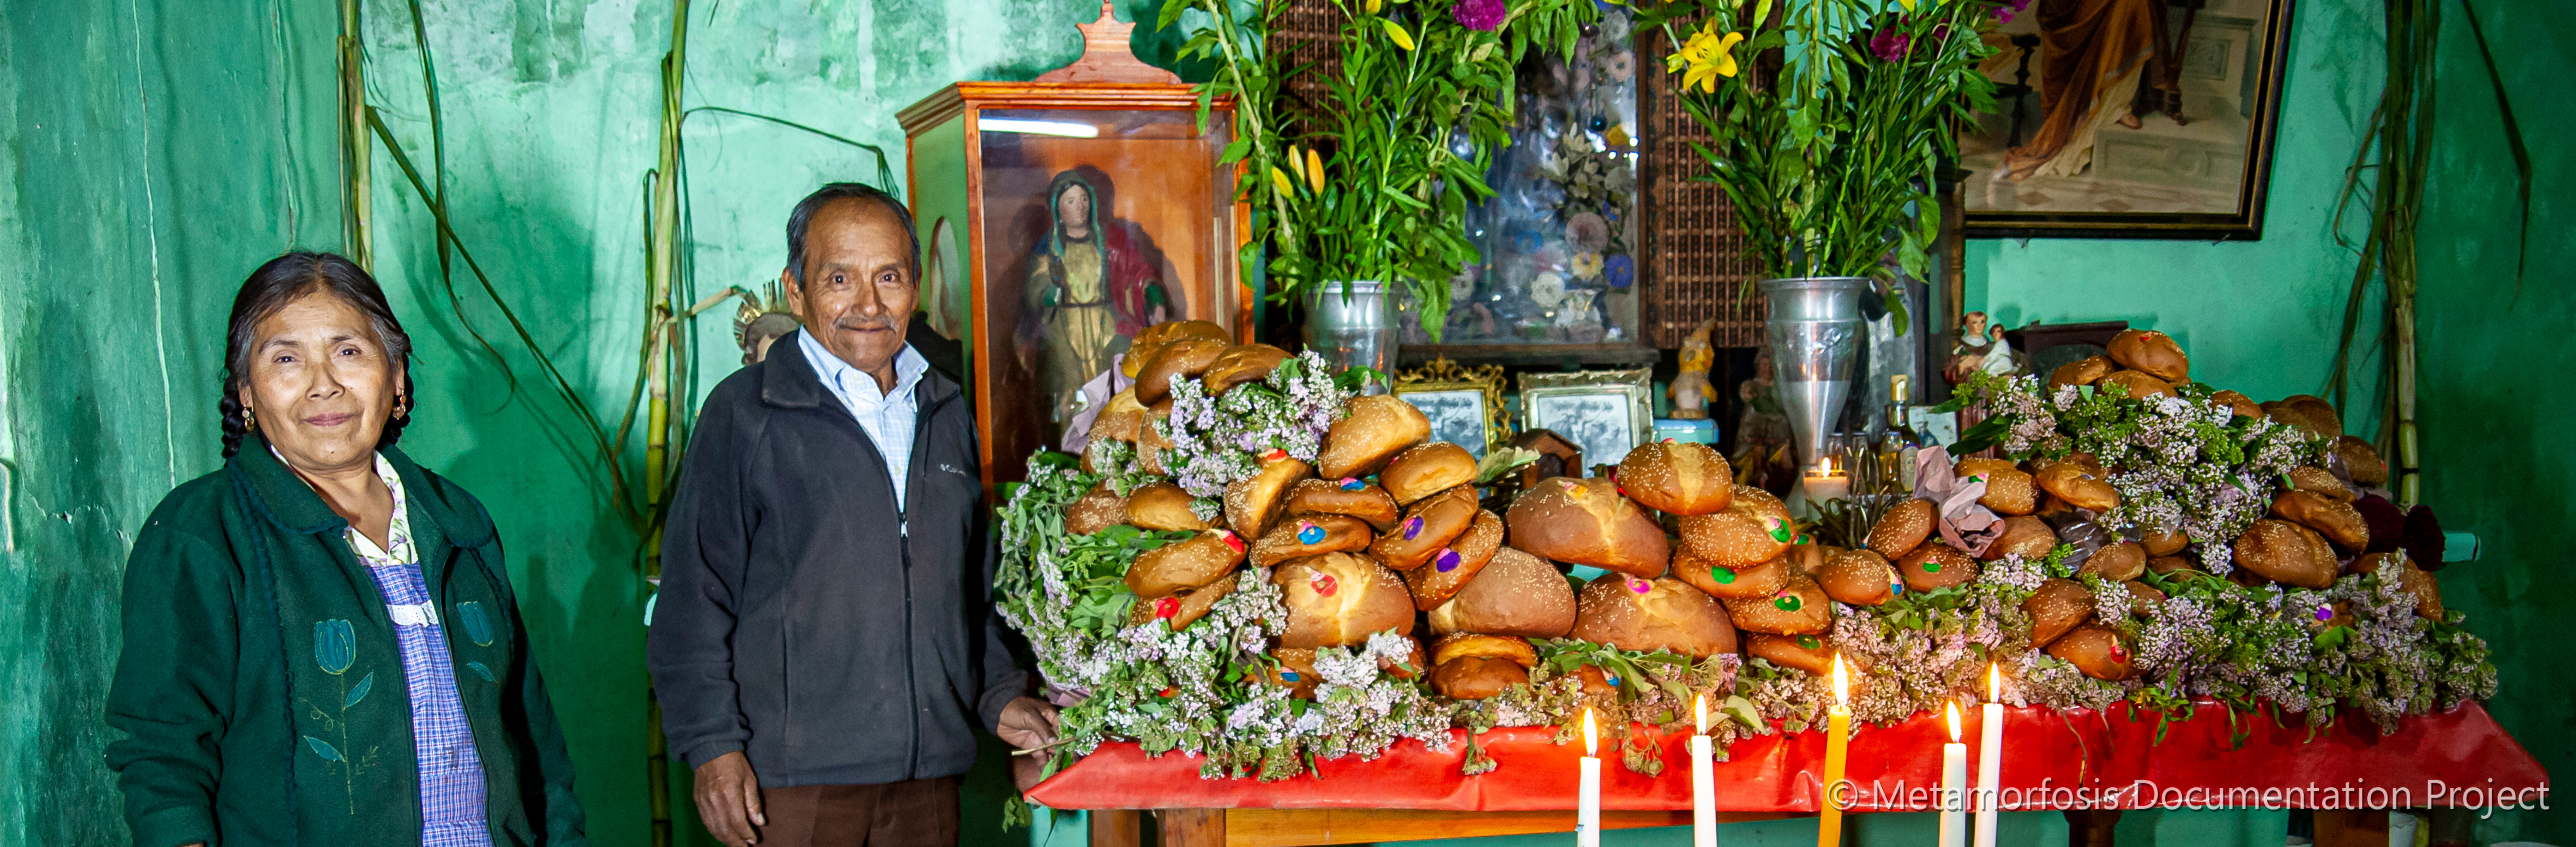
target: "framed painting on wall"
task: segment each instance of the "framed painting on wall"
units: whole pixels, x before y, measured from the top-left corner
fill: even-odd
[[[2249,240],[2260,239],[2293,0],[2011,0],[1997,12],[2009,18],[1985,37],[1998,51],[1981,67],[1998,86],[1995,113],[1980,114],[1959,136],[1960,165],[1968,172],[1958,189],[1967,237],[2120,237]]]
[[[1168,319],[1209,319],[1248,340],[1253,299],[1240,280],[1237,256],[1246,212],[1235,204],[1234,168],[1218,165],[1228,137],[1227,103],[1219,101],[1202,132],[1191,87],[1176,83],[967,83],[956,84],[904,111],[916,219],[930,237],[926,249],[958,249],[963,255],[938,257],[954,287],[922,295],[963,328],[987,485],[1024,479],[1026,458],[1037,449],[1059,447],[1062,429],[1092,401],[1081,387],[1111,367],[1137,330]]]
[[[1547,373],[1524,373],[1519,376],[1522,414],[1525,430],[1547,429],[1579,448],[1584,462],[1593,466],[1618,464],[1631,449],[1653,437],[1648,384],[1651,369]]]

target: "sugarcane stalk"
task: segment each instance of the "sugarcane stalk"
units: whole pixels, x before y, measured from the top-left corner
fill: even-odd
[[[670,394],[680,356],[671,300],[678,268],[677,240],[680,130],[684,115],[681,99],[688,20],[688,0],[673,0],[670,48],[662,63],[662,104],[657,161],[651,184],[647,267],[646,372],[649,376],[645,480],[647,503],[644,571],[647,581],[657,588],[661,577],[661,537],[655,525],[667,492],[672,426]],[[651,814],[650,836],[652,847],[668,847],[672,840],[667,739],[661,730],[658,698],[647,682],[648,736],[647,777]]]
[[[362,268],[372,270],[370,179],[370,137],[366,111],[359,0],[341,0],[341,29],[337,41],[340,91],[339,134],[344,181],[344,240],[347,257]]]

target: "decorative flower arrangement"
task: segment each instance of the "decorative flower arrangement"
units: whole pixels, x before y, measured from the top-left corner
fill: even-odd
[[[1140,612],[1124,576],[1141,554],[1192,536],[1116,525],[1087,536],[1065,532],[1066,510],[1094,486],[1132,468],[1084,472],[1070,455],[1039,453],[1000,511],[1003,558],[996,578],[1002,616],[1031,640],[1052,699],[1065,707],[1050,773],[1111,740],[1135,740],[1146,752],[1200,755],[1202,776],[1281,779],[1307,772],[1317,758],[1377,755],[1406,737],[1445,750],[1464,727],[1469,774],[1498,766],[1477,747],[1477,733],[1503,726],[1568,726],[1584,707],[1600,712],[1629,769],[1653,775],[1664,767],[1653,736],[1682,731],[1694,697],[1708,696],[1719,746],[1754,735],[1803,731],[1820,720],[1831,693],[1821,677],[1762,659],[1633,651],[1570,638],[1539,640],[1527,681],[1481,701],[1437,696],[1410,663],[1416,643],[1391,631],[1316,652],[1310,700],[1271,682],[1282,667],[1270,653],[1290,614],[1268,568],[1246,565],[1204,616],[1174,631],[1162,614]],[[1973,580],[1939,590],[1905,591],[1876,607],[1834,603],[1832,629],[1811,638],[1846,658],[1857,671],[1852,712],[1860,722],[1891,723],[1982,693],[1988,663],[2000,666],[2006,703],[2099,709],[2122,701],[2170,719],[2187,714],[2196,698],[2322,727],[2351,710],[2392,731],[2400,718],[2492,696],[2498,682],[2484,642],[2460,628],[2461,612],[2428,610],[2408,586],[2403,553],[2390,555],[2375,572],[2343,574],[2322,591],[2227,577],[2221,569],[2145,573],[2140,588],[2079,570],[2070,544],[2037,559],[2012,554],[1983,564]],[[2255,518],[2228,490],[2268,503],[2284,470],[2315,459],[2319,441],[2294,428],[2203,413],[2206,387],[2177,386],[2182,398],[2125,399],[2115,391],[2041,391],[2022,378],[1980,381],[1970,391],[2000,413],[1970,435],[1997,440],[2018,457],[2059,457],[2083,449],[2116,466],[2176,466],[2171,476],[2137,475],[2114,483],[2137,510],[2100,517],[2115,528],[2175,519],[2223,538]],[[1309,357],[1211,400],[1195,380],[1175,380],[1172,412],[1163,429],[1181,484],[1202,498],[1251,473],[1256,456],[1279,450],[1307,460],[1363,375],[1332,379]],[[2083,584],[2093,624],[2117,631],[2133,674],[2113,682],[2032,646],[2033,619],[2024,604],[2051,579]]]
[[[1267,243],[1273,298],[1293,303],[1317,285],[1356,280],[1400,281],[1413,295],[1423,329],[1438,339],[1450,307],[1449,280],[1479,257],[1463,226],[1470,202],[1492,194],[1483,179],[1495,151],[1508,143],[1512,99],[1505,97],[1518,63],[1533,50],[1571,51],[1581,28],[1599,15],[1592,0],[1338,0],[1338,72],[1325,77],[1326,96],[1292,111],[1279,98],[1293,68],[1268,46],[1288,11],[1286,0],[1260,0],[1249,15],[1225,0],[1167,0],[1159,25],[1172,28],[1189,9],[1205,13],[1204,22],[1193,24],[1178,57],[1216,62],[1217,73],[1202,89],[1202,104],[1219,95],[1235,98],[1236,127],[1222,163],[1247,162],[1251,172],[1269,177],[1245,181],[1246,200],[1263,211],[1243,260],[1253,262]]]

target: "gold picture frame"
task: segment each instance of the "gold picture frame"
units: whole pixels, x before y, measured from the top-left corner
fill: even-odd
[[[1420,409],[1432,422],[1431,440],[1456,442],[1481,460],[1489,448],[1507,443],[1513,435],[1503,401],[1504,370],[1500,365],[1465,366],[1441,357],[1420,368],[1401,371],[1394,377],[1393,394]]]
[[[1649,395],[1651,368],[1554,373],[1524,373],[1519,376],[1522,425],[1528,429],[1547,429],[1581,448],[1583,460],[1591,465],[1618,464],[1629,450],[1655,439]]]

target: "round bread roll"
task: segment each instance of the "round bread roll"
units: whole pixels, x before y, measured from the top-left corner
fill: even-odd
[[[1501,519],[1488,511],[1479,511],[1470,528],[1447,547],[1434,553],[1426,565],[1402,571],[1417,608],[1423,611],[1430,611],[1449,601],[1489,564],[1501,547],[1505,531]]]
[[[1662,528],[1634,502],[1619,494],[1616,486],[1608,480],[1581,480],[1559,477],[1548,479],[1521,493],[1507,512],[1506,520],[1512,545],[1552,560],[1582,564],[1649,578],[1664,574],[1671,549]]]
[[[1681,581],[1669,578],[1649,580],[1631,576],[1606,574],[1588,584],[1578,596],[1578,618],[1572,634],[1575,638],[1629,650],[1646,651],[1665,650],[1698,658],[1737,651],[1736,631],[1721,603]]]
[[[1750,633],[1745,637],[1746,655],[1764,659],[1782,667],[1796,669],[1820,676],[1829,675],[1832,654],[1822,637],[1814,635],[1785,636],[1766,633]]]
[[[2045,651],[2051,656],[2072,664],[2087,676],[2108,681],[2120,681],[2132,675],[2131,656],[2118,630],[2097,623],[2079,626],[2049,644]]]
[[[1125,583],[1138,597],[1148,600],[1176,595],[1181,591],[1203,587],[1230,573],[1245,560],[1246,546],[1240,537],[1219,528],[1202,532],[1188,539],[1163,545],[1138,556],[1125,575]]]
[[[1713,514],[1683,517],[1677,522],[1684,547],[1712,564],[1743,568],[1778,557],[1785,553],[1797,538],[1797,532],[1784,504],[1761,489],[1740,485],[1736,487],[1734,500],[1727,508]]]
[[[1164,452],[1174,445],[1164,434],[1165,423],[1168,419],[1169,409],[1168,404],[1163,404],[1148,410],[1138,429],[1138,438],[1136,444],[1136,455],[1139,468],[1154,476],[1171,476],[1163,462]]]
[[[1129,351],[1133,354],[1159,347],[1184,338],[1198,338],[1231,343],[1232,338],[1222,326],[1206,320],[1173,320],[1151,325],[1137,332],[1131,339]],[[1135,374],[1131,371],[1128,375],[1132,378]]]
[[[1585,699],[1616,696],[1619,691],[1619,684],[1615,682],[1596,665],[1583,664],[1577,666],[1571,676],[1577,680],[1579,685],[1578,697]]]
[[[2046,522],[2037,517],[2027,516],[2012,516],[2004,519],[2002,534],[1995,539],[1979,558],[1985,561],[1998,561],[2010,555],[2018,555],[2026,561],[2037,561],[2046,557],[2059,544],[2059,538]]]
[[[2140,542],[2146,553],[2151,557],[2175,555],[2184,549],[2189,539],[2180,533],[2169,530],[2160,526],[2145,531]]]
[[[1161,531],[1191,531],[1211,528],[1212,524],[1198,516],[1191,506],[1195,499],[1174,483],[1158,482],[1136,488],[1127,498],[1125,506],[1128,522],[1142,529]]]
[[[2162,396],[2173,396],[2172,385],[2146,372],[2131,370],[2116,371],[2105,377],[2098,385],[2102,387],[2118,386],[2126,392],[2122,395],[2128,399],[2141,400]]]
[[[1307,463],[1289,456],[1283,451],[1273,450],[1255,475],[1229,483],[1223,497],[1223,512],[1228,526],[1246,537],[1257,538],[1266,530],[1283,505],[1289,488],[1297,481],[1307,477],[1310,467]]]
[[[1804,575],[1811,579],[1819,578],[1824,571],[1827,563],[1833,555],[1845,552],[1844,548],[1818,544],[1812,536],[1800,535],[1798,540],[1782,557],[1788,562],[1793,573]]]
[[[1487,657],[1465,657],[1437,665],[1431,679],[1434,690],[1442,696],[1455,700],[1479,700],[1499,695],[1514,686],[1528,682],[1527,668],[1507,659]]]
[[[2082,386],[2095,384],[2119,368],[2111,358],[2097,355],[2063,365],[2055,369],[2048,378],[2047,387],[2051,391],[2063,385],[2073,385]]]
[[[1170,397],[1170,383],[1175,378],[1198,377],[1208,372],[1229,347],[1226,342],[1199,338],[1188,338],[1175,341],[1156,350],[1153,358],[1140,369],[1133,391],[1138,402],[1147,406],[1162,403]]]
[[[2340,461],[2354,482],[2366,486],[2381,486],[2387,483],[2389,476],[2387,465],[2373,445],[2367,441],[2353,436],[2345,435],[2337,437],[2332,449],[2332,455]]]
[[[1139,431],[1147,416],[1147,407],[1134,397],[1133,386],[1118,392],[1105,404],[1088,432],[1088,438],[1095,439],[1104,438],[1132,442],[1139,438]]]
[[[1341,551],[1284,563],[1273,571],[1272,582],[1281,586],[1288,617],[1286,630],[1278,638],[1281,647],[1300,648],[1343,646],[1364,643],[1371,634],[1392,630],[1398,634],[1409,634],[1416,614],[1400,578],[1364,556]]]
[[[1431,610],[1428,620],[1433,633],[1471,632],[1539,638],[1559,638],[1570,632],[1577,618],[1577,599],[1567,578],[1545,560],[1521,550],[1505,547],[1499,549],[1483,569],[1448,601]]]
[[[1826,632],[1831,626],[1832,611],[1830,601],[1816,582],[1802,575],[1794,576],[1779,590],[1768,596],[1748,599],[1728,599],[1720,601],[1736,627],[1748,632],[1762,632],[1781,635],[1816,634]]]
[[[1289,358],[1289,354],[1281,348],[1265,344],[1243,344],[1229,347],[1206,372],[1203,380],[1205,389],[1210,396],[1217,396],[1240,384],[1266,379],[1280,363]]]
[[[1178,632],[1207,614],[1215,602],[1232,593],[1237,586],[1237,578],[1230,574],[1196,589],[1184,589],[1173,595],[1147,600],[1141,599],[1131,607],[1130,625],[1140,625],[1155,618],[1164,620],[1171,631]]]
[[[2031,642],[2034,647],[2045,646],[2093,617],[2095,607],[2090,589],[2083,583],[2072,579],[2053,578],[2045,580],[2020,606],[2031,619]]]
[[[1833,600],[1851,605],[1868,606],[1881,605],[1903,591],[1905,585],[1888,560],[1873,550],[1846,550],[1830,559],[1817,580],[1823,591]]]
[[[2221,390],[2213,393],[2209,400],[2212,404],[2229,408],[2237,416],[2256,419],[2265,418],[2266,414],[2260,405],[2255,402],[2248,396],[2233,390]]]
[[[2106,513],[2119,505],[2120,499],[2116,489],[2097,472],[2071,461],[2049,464],[2034,475],[2034,482],[2042,489],[2076,507],[2099,513]]]
[[[2330,588],[2340,567],[2340,562],[2324,538],[2314,530],[2293,522],[2268,518],[2259,520],[2233,543],[2234,562],[2239,568],[2269,580],[2319,590]]]
[[[2097,574],[2112,581],[2123,581],[2136,579],[2145,572],[2148,556],[2142,545],[2130,542],[2120,542],[2098,548],[2078,569],[2077,574]]]
[[[1398,679],[1411,680],[1428,674],[1432,667],[1418,639],[1408,635],[1403,637],[1408,649],[1406,658],[1399,662],[1382,657],[1378,660],[1381,672]]]
[[[2438,622],[2446,619],[2446,613],[2440,595],[2439,587],[2432,575],[2423,570],[2401,552],[2368,553],[2357,558],[2347,569],[2347,573],[2376,576],[2386,564],[2393,562],[2399,566],[2398,580],[2401,587],[2416,598],[2415,611],[2419,616]]]
[[[1084,495],[1067,506],[1063,523],[1066,532],[1078,535],[1090,535],[1110,526],[1125,523],[1127,519],[1126,499],[1117,495],[1103,482],[1094,486]]]
[[[1471,528],[1481,510],[1471,488],[1463,486],[1417,501],[1402,520],[1374,540],[1369,551],[1388,567],[1400,571],[1410,571],[1429,562]]]
[[[1291,699],[1311,699],[1315,689],[1323,680],[1313,665],[1317,650],[1310,648],[1280,648],[1271,650],[1268,654],[1277,664],[1262,663],[1262,677],[1269,684],[1287,689]]]
[[[2358,495],[2352,488],[2324,468],[2302,466],[2291,470],[2288,475],[2292,489],[2314,493],[2329,499],[2348,503],[2357,499]]]
[[[1709,445],[1691,442],[1664,441],[1646,444],[1631,450],[1618,466],[1617,484],[1625,495],[1652,509],[1675,515],[1704,515],[1727,508],[1733,500],[1734,480],[1728,462]]]
[[[2319,437],[2332,439],[2344,435],[2339,414],[2331,404],[2321,398],[2302,394],[2259,405],[2276,422],[2300,427]]]
[[[2291,490],[2283,493],[2274,500],[2269,510],[2270,516],[2296,522],[2317,531],[2346,551],[2361,552],[2369,547],[2370,535],[2368,526],[2362,515],[2351,503],[2306,490]]]
[[[1747,599],[1769,597],[1785,586],[1796,570],[1787,554],[1746,567],[1732,567],[1716,564],[1693,554],[1685,548],[1673,552],[1672,574],[1713,597],[1724,599]]]
[[[2187,382],[2189,367],[2188,358],[2173,339],[2160,331],[2128,329],[2117,334],[2107,348],[2111,359],[2124,367],[2143,372],[2167,383]]]
[[[2132,597],[2131,609],[2133,616],[2144,617],[2149,616],[2169,598],[2164,593],[2141,582],[2131,581],[2120,583]]]
[[[1912,499],[1889,509],[1871,529],[1867,541],[1867,547],[1884,558],[1900,557],[1916,548],[1932,534],[1938,509],[1930,500]]]
[[[1431,442],[1405,449],[1388,462],[1379,475],[1380,484],[1400,504],[1409,504],[1435,493],[1474,482],[1477,474],[1477,460],[1463,448],[1449,442]]]
[[[1284,509],[1286,515],[1323,514],[1338,514],[1359,518],[1381,532],[1393,527],[1402,515],[1392,497],[1379,487],[1355,478],[1344,477],[1337,480],[1317,479],[1300,480],[1292,487]]]
[[[2148,570],[2161,575],[2168,575],[2183,571],[2200,571],[2199,567],[2190,560],[2181,556],[2152,556],[2148,563]]]
[[[1364,550],[1375,535],[1365,522],[1343,515],[1307,515],[1276,521],[1270,530],[1252,545],[1249,558],[1254,567],[1270,567],[1287,560],[1331,552]]]
[[[1364,477],[1378,472],[1398,453],[1425,442],[1432,431],[1427,417],[1412,404],[1391,395],[1366,395],[1353,398],[1346,403],[1346,415],[1330,425],[1318,456],[1319,473],[1326,478]]]
[[[1928,592],[1967,583],[1975,579],[1978,569],[1977,563],[1965,553],[1940,542],[1928,542],[1899,559],[1896,565],[1909,591]]]
[[[1986,493],[1977,501],[2000,515],[2029,515],[2037,506],[2037,490],[2032,476],[2004,460],[1977,458],[1961,460],[1954,471],[1960,478],[1976,477],[1987,482]]]
[[[1486,634],[1452,633],[1435,640],[1430,652],[1432,664],[1439,665],[1463,658],[1494,658],[1513,662],[1525,668],[1535,668],[1538,658],[1533,646],[1524,638]]]

